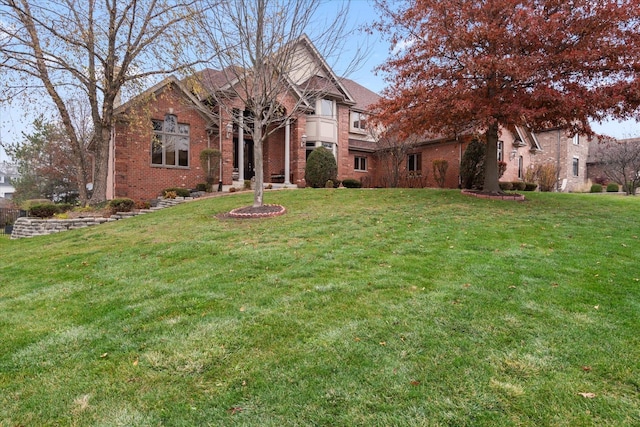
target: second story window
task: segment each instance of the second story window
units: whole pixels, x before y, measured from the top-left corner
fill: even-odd
[[[319,102],[319,115],[327,117],[334,117],[334,104],[332,100],[326,99],[320,99]]]
[[[367,127],[367,116],[363,113],[352,111],[351,114],[351,129],[357,131],[366,131]]]

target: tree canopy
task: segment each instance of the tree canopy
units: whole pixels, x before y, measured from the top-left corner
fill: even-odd
[[[376,27],[389,35],[395,53],[380,67],[390,84],[378,106],[384,123],[401,123],[406,133],[456,135],[469,130],[484,132],[488,153],[496,152],[499,126],[524,125],[536,129],[563,127],[570,133],[591,134],[590,120],[601,120],[608,116],[627,118],[637,116],[640,97],[640,0],[409,0],[401,3],[379,0],[376,5],[383,13]],[[497,157],[488,155],[484,191],[499,191]]]
[[[51,104],[67,135],[69,144],[79,157],[84,151],[83,141],[73,117],[73,106],[77,101],[88,106],[92,129],[92,147],[95,172],[92,201],[99,202],[106,199],[109,144],[114,117],[114,111],[123,90],[146,86],[149,78],[178,71],[199,62],[201,58],[189,60],[187,39],[192,35],[190,24],[194,18],[196,0],[60,0],[56,1],[0,0],[0,102],[24,101],[23,107],[34,107],[40,115]],[[81,199],[86,199],[85,187],[80,186]],[[83,162],[88,164],[89,159],[83,158]]]

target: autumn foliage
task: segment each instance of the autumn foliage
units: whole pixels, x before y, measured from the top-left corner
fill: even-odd
[[[609,115],[625,119],[638,114],[640,90],[637,74],[640,67],[640,0],[574,0],[409,0],[398,6],[393,1],[379,0],[377,4],[383,16],[376,26],[391,39],[394,53],[380,69],[388,75],[389,86],[378,106],[384,123],[401,123],[406,133],[455,135],[472,130],[485,133],[488,152],[496,152],[499,126],[526,125],[535,129],[562,127],[572,132],[591,133],[589,120],[600,120]],[[498,168],[496,156],[488,156],[485,191],[498,191]]]

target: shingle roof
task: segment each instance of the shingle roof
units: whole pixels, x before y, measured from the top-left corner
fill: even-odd
[[[345,78],[341,78],[340,80],[342,84],[349,92],[356,102],[356,104],[353,108],[364,111],[369,111],[371,106],[377,102],[381,97],[381,96],[376,93],[357,83],[352,80]]]

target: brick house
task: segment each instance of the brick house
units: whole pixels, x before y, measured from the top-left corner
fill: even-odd
[[[148,200],[158,197],[163,189],[171,187],[195,188],[197,184],[205,181],[205,175],[200,165],[199,154],[206,148],[220,149],[221,154],[219,181],[225,186],[242,186],[242,182],[253,177],[255,173],[254,143],[238,123],[248,119],[244,106],[231,104],[224,108],[212,106],[198,96],[188,82],[169,77],[116,109],[117,121],[113,129],[110,148],[107,198],[126,197],[136,200]],[[349,79],[338,78],[306,37],[299,39],[298,55],[304,56],[309,66],[288,77],[291,89],[277,100],[287,112],[287,120],[263,144],[264,182],[295,186],[305,186],[304,173],[307,157],[314,148],[322,146],[330,150],[336,158],[338,167],[338,179],[352,178],[370,180],[375,173],[374,145],[366,130],[367,107],[379,99],[378,95]],[[224,91],[228,81],[223,71],[208,69],[200,72],[201,81],[211,90]],[[322,91],[304,92],[302,88],[322,87]]]
[[[523,181],[528,168],[535,165],[551,162],[559,168],[558,191],[582,191],[586,186],[588,181],[586,170],[588,147],[588,140],[581,136],[569,137],[564,130],[556,129],[534,132],[522,126],[514,126],[500,128],[497,159],[506,164],[506,169],[499,181]],[[444,188],[457,188],[460,184],[460,163],[463,155],[473,136],[464,135],[457,138],[434,138],[420,140],[407,148],[401,172],[400,186],[437,187],[433,171],[433,161],[437,159],[447,160],[448,164]],[[377,186],[386,186],[383,166],[385,161],[382,157],[378,163],[378,173],[372,178]]]

